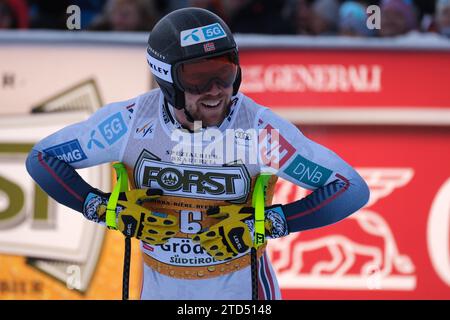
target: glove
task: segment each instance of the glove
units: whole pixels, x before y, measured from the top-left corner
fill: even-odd
[[[177,217],[163,213],[153,212],[140,205],[144,202],[151,201],[162,195],[162,190],[158,189],[137,189],[120,193],[119,196],[116,209],[117,223],[118,228],[125,236],[134,237],[152,245],[162,245],[178,232],[178,221]],[[106,217],[106,208],[110,194],[105,194],[95,190],[86,197],[84,208],[84,215],[89,219],[98,222],[104,222]]]
[[[253,242],[254,220],[254,208],[235,205],[230,205],[211,208],[205,213],[210,217],[216,218],[221,220],[207,229],[202,231],[192,238],[193,242],[199,242],[203,249],[211,256],[218,260],[228,260],[238,255],[247,251],[252,247]],[[277,238],[289,234],[285,217],[280,205],[269,207],[265,209],[265,224],[266,234],[268,238]]]
[[[252,219],[252,213],[247,210],[253,208],[244,208],[234,205],[212,208],[207,210],[206,214],[211,217],[223,220],[202,231],[192,238],[193,242],[199,242],[202,248],[211,256],[218,260],[228,260],[237,255],[246,252],[252,245],[252,238],[248,227],[245,221]]]

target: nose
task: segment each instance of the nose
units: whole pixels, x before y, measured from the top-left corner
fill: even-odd
[[[206,91],[205,90],[204,94],[213,95],[213,96],[221,94],[224,88],[218,83],[219,82],[214,80],[210,85]]]

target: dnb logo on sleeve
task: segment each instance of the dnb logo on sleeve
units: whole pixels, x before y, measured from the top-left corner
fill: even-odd
[[[181,31],[180,35],[181,39],[181,46],[184,47],[205,42],[222,38],[226,37],[226,34],[222,27],[218,22],[213,24],[197,28],[186,30]]]
[[[293,161],[289,165],[284,172],[288,175],[302,183],[312,186],[317,187],[324,185],[332,173],[332,171],[313,162],[297,154]]]
[[[80,144],[77,139],[72,140],[43,150],[43,152],[57,158],[62,161],[68,163],[72,163],[80,161],[87,159],[86,155],[82,149]]]
[[[104,120],[98,127],[100,132],[109,145],[113,144],[118,140],[126,133],[127,129],[126,125],[124,121],[120,112],[119,112]]]

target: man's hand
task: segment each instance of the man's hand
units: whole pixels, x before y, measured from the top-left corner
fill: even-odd
[[[207,211],[207,215],[221,220],[206,230],[204,230],[193,237],[193,241],[199,242],[204,249],[213,257],[217,260],[226,260],[245,252],[252,247],[252,242],[254,227],[254,208],[235,205],[229,205],[212,208]],[[277,205],[266,208],[265,213],[265,226],[267,238],[278,238],[289,234],[286,221],[282,209],[281,205]]]
[[[201,246],[213,257],[217,260],[227,260],[239,254],[247,251],[252,245],[252,238],[248,227],[245,221],[252,218],[252,212],[247,211],[254,208],[244,208],[240,206],[230,205],[231,206],[218,207],[207,210],[207,215],[222,220],[206,230],[204,230],[193,237],[193,241],[200,242]]]
[[[119,198],[117,212],[122,208],[118,215],[118,228],[124,235],[137,238],[152,245],[160,245],[166,242],[178,232],[178,221],[177,217],[170,215],[161,213],[153,212],[140,205],[144,202],[151,201],[162,195],[162,190],[158,189],[138,189],[127,192],[120,193]]]
[[[153,200],[162,195],[162,190],[158,189],[135,189],[130,191],[120,193],[116,209],[117,221],[117,227],[125,236],[134,237],[152,245],[160,245],[166,242],[178,232],[178,221],[177,217],[170,215],[151,211],[142,206],[142,203]],[[96,197],[90,196],[95,193],[90,193],[86,199],[85,204],[85,216],[91,215],[94,209],[98,221],[105,221],[108,194],[99,195],[98,193],[94,195],[104,199],[101,201],[97,199],[95,209],[92,205],[93,201]]]

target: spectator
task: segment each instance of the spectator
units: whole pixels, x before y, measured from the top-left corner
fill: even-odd
[[[275,34],[292,34],[294,31],[287,19],[283,14],[283,10],[286,4],[284,0],[234,0],[230,1],[223,1],[227,16],[225,19],[228,23],[233,31],[237,33],[252,33]]]
[[[0,0],[0,29],[23,29],[28,28],[29,21],[27,3],[23,0]]]
[[[89,28],[90,30],[111,31],[148,31],[152,29],[158,18],[158,15],[153,1],[149,0],[109,0],[104,8],[103,13],[97,17]]]
[[[238,15],[241,10],[245,7],[250,4],[251,0],[223,0],[222,2],[224,9],[225,14],[224,17],[227,23],[230,24],[232,19]]]
[[[213,12],[221,17],[225,17],[225,3],[230,1],[216,0],[188,0],[187,2],[187,6],[185,7],[196,7],[205,9]]]
[[[316,0],[312,5],[311,33],[314,35],[333,35],[337,33],[337,28],[339,12],[339,4],[337,0]]]
[[[230,1],[216,0],[156,0],[156,4],[159,9],[160,7],[160,13],[165,15],[175,10],[188,7],[194,7],[203,8],[211,11],[221,16],[224,16],[223,7]]]
[[[441,34],[447,37],[450,37],[450,0],[437,0],[436,3],[436,11],[435,15],[437,31]]]
[[[97,15],[101,14],[102,10],[105,5],[107,1],[108,0],[73,0],[71,1],[73,5],[77,5],[81,10],[81,26],[83,29],[92,24],[93,20]]]
[[[380,36],[385,37],[389,37],[394,36],[403,35],[417,28],[417,18],[415,8],[410,0],[383,0],[381,3],[381,23]]]
[[[48,0],[27,0],[31,8],[30,24],[31,28],[48,29],[67,29],[67,20],[68,16],[66,12],[68,6],[72,5],[71,0],[60,0],[56,1]]]
[[[293,16],[292,20],[294,25],[295,33],[301,35],[306,35],[311,34],[311,22],[313,14],[312,9],[312,4],[313,0],[296,0],[292,6]]]
[[[375,34],[374,30],[367,28],[367,18],[366,7],[361,3],[354,1],[347,1],[342,4],[339,10],[339,34],[347,36],[372,36]]]

